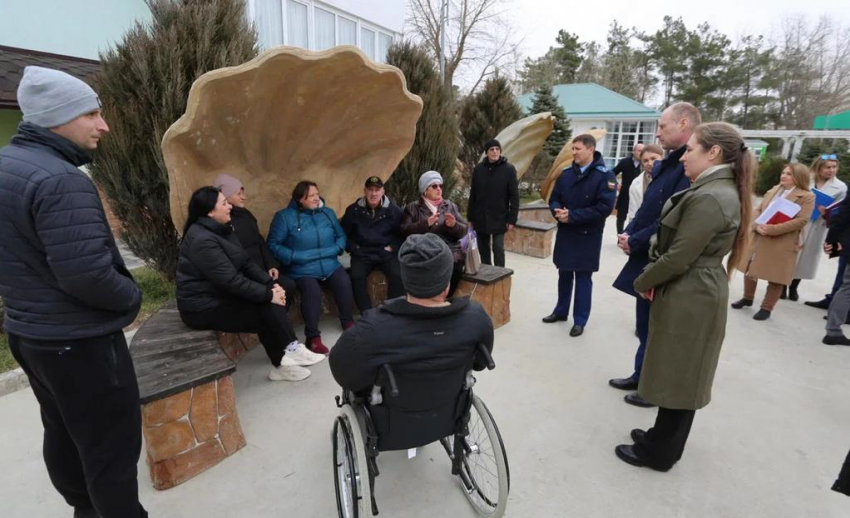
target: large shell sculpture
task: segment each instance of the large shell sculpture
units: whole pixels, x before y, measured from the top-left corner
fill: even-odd
[[[555,117],[549,112],[542,112],[518,120],[501,131],[496,138],[502,146],[502,153],[516,169],[518,178],[522,177],[531,165],[533,159],[541,150],[554,128]],[[481,154],[481,160],[484,159],[485,154]]]
[[[548,200],[555,183],[560,176],[563,170],[573,162],[572,142],[570,139],[561,150],[553,163],[553,165],[545,180],[541,183],[540,192],[541,196],[544,200]],[[595,129],[584,132],[591,135],[597,140],[597,149],[602,149],[602,141],[607,133],[606,129]]]
[[[423,101],[407,90],[403,74],[395,67],[375,63],[355,47],[341,46],[319,52],[292,47],[275,48],[242,65],[214,70],[199,77],[191,88],[185,114],[169,128],[162,141],[162,149],[169,176],[171,216],[177,230],[182,231],[191,194],[198,187],[211,184],[217,174],[226,173],[240,179],[245,188],[248,207],[257,218],[261,232],[265,233],[276,211],[287,206],[296,183],[304,179],[316,182],[327,205],[339,213],[362,195],[364,181],[372,175],[386,181],[413,144]]]

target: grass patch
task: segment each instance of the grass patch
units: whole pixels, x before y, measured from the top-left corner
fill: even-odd
[[[4,333],[0,333],[0,374],[17,368],[18,366],[11,353],[8,343],[8,336]]]
[[[141,267],[133,270],[133,275],[143,294],[143,299],[141,309],[135,321],[131,324],[130,329],[138,327],[146,320],[163,306],[167,302],[175,298],[176,288],[175,284],[166,280],[161,274],[149,267]]]
[[[525,204],[534,202],[542,199],[538,192],[533,192],[533,193],[522,195],[520,198],[520,204]]]

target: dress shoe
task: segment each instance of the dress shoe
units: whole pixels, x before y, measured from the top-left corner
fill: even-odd
[[[569,333],[570,337],[577,337],[583,334],[584,328],[584,326],[578,325],[574,325],[571,329]]]
[[[628,394],[624,397],[625,402],[634,406],[645,408],[652,408],[657,406],[641,398],[637,392],[632,393]]]
[[[99,518],[102,516],[93,508],[84,508],[76,507],[74,511],[74,518]]]
[[[670,468],[663,469],[654,467],[649,464],[643,459],[638,456],[634,450],[634,445],[618,445],[615,449],[615,453],[619,459],[631,465],[638,467],[648,467],[656,471],[664,472],[669,471]]]
[[[542,318],[542,322],[547,323],[552,323],[560,321],[566,321],[568,317],[561,317],[557,315],[554,313]]]
[[[633,429],[630,433],[631,440],[635,443],[644,442],[646,438],[646,431],[639,429]]]
[[[753,301],[754,300],[750,299],[743,298],[733,303],[732,302],[731,307],[735,309],[740,309],[744,307],[750,307],[753,305]]]
[[[753,317],[754,320],[761,321],[767,320],[770,316],[772,312],[764,309],[760,309]]]
[[[816,308],[828,310],[831,300],[827,298],[825,298],[819,301],[808,301],[804,302],[805,305]]]
[[[637,390],[639,382],[640,381],[632,377],[626,378],[617,378],[609,380],[609,385],[614,388],[622,390],[632,391]]]
[[[848,338],[842,334],[843,335],[837,336],[827,335],[823,338],[822,343],[829,345],[837,345],[850,346],[850,338]]]
[[[788,287],[783,285],[780,297],[780,299],[784,300],[788,298]]]

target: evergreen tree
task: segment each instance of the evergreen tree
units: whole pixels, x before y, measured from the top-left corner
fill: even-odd
[[[400,69],[405,76],[408,90],[422,98],[423,110],[417,124],[415,141],[410,151],[396,169],[386,185],[386,192],[394,202],[402,206],[419,198],[418,180],[422,173],[432,169],[440,172],[444,180],[443,195],[449,197],[456,182],[454,175],[458,148],[457,135],[457,121],[453,104],[452,92],[440,82],[439,73],[435,70],[433,61],[425,49],[409,42],[395,43],[388,51],[387,63]]]
[[[184,113],[190,88],[194,81],[205,72],[223,67],[241,64],[257,56],[256,35],[246,19],[244,0],[145,0],[153,16],[149,24],[137,23],[114,48],[101,55],[102,71],[96,82],[106,119],[112,130],[110,136],[103,141],[91,167],[92,177],[104,191],[115,214],[122,221],[123,239],[134,253],[169,279],[175,277],[178,254],[178,237],[170,216],[168,177],[160,145],[165,131]]]
[[[460,153],[460,158],[469,174],[478,162],[488,140],[497,136],[499,132],[512,123],[522,118],[522,110],[516,101],[507,79],[500,76],[496,76],[487,80],[483,88],[476,93],[467,97],[462,104],[459,124],[462,142]]]
[[[547,139],[544,145],[543,150],[553,161],[572,136],[569,121],[566,114],[554,94],[552,87],[541,87],[535,91],[532,101],[532,105],[529,111],[529,115],[545,112],[550,112],[555,118],[553,131]]]

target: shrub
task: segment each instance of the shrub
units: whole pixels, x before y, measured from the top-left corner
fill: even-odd
[[[788,162],[781,158],[773,156],[769,156],[760,163],[755,188],[756,194],[762,195],[770,189],[779,183],[779,179],[782,171]]]

